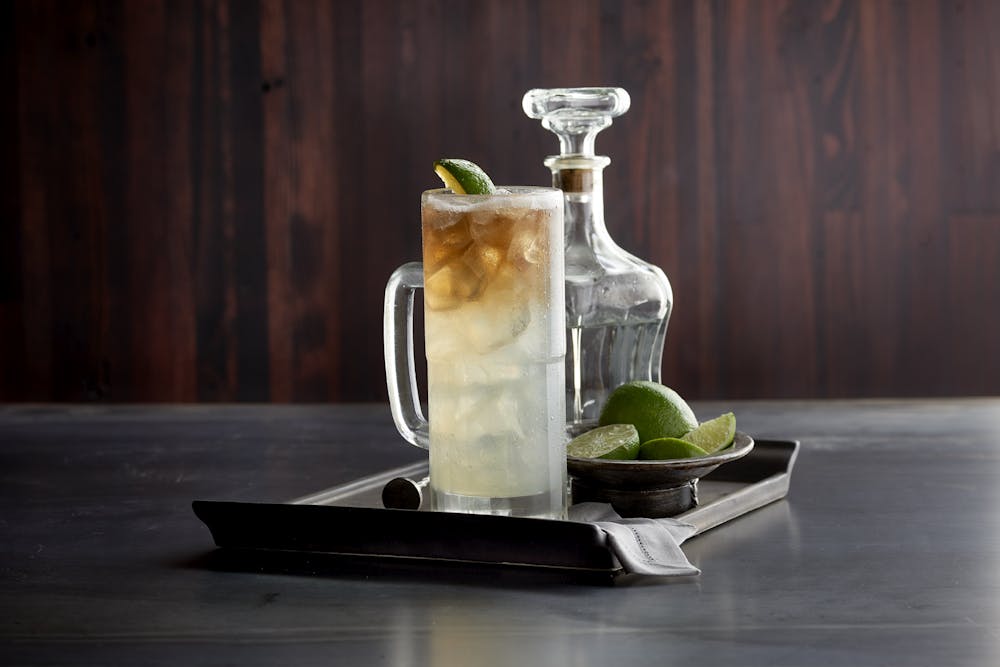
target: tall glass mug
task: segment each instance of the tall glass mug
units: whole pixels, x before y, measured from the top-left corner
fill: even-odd
[[[421,199],[423,263],[409,263],[394,271],[385,292],[384,335],[387,384],[393,418],[401,435],[409,442],[429,449],[430,481],[434,509],[445,511],[562,518],[566,511],[565,406],[564,373],[565,347],[563,197],[558,189],[535,187],[506,187],[494,195],[456,195],[445,189],[424,192]],[[414,290],[423,286],[429,420],[423,418],[413,364],[412,317]]]

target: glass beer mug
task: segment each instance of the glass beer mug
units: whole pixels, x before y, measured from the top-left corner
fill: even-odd
[[[432,508],[443,511],[562,518],[566,512],[565,403],[564,382],[565,346],[563,195],[557,188],[507,187],[492,195],[457,195],[443,188],[424,192],[421,199],[423,262],[404,264],[392,274],[385,291],[384,332],[386,375],[392,415],[400,434],[410,443],[429,449]],[[415,378],[412,322],[414,291],[423,286],[429,419],[423,417]]]

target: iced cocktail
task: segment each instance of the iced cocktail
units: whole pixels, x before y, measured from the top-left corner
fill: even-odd
[[[430,485],[436,510],[560,518],[565,512],[566,488],[564,361],[563,193],[551,188],[511,187],[492,195],[456,195],[447,190],[431,190],[422,195],[423,278],[429,429],[420,416],[408,345],[401,345],[402,325],[409,322],[405,290],[419,285],[420,266],[412,264],[399,268],[386,289],[386,347],[390,400],[400,433],[418,445],[427,436],[430,454]]]

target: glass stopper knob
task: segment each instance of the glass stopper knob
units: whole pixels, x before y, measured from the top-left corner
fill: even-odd
[[[594,156],[594,140],[598,132],[611,125],[612,119],[625,113],[630,107],[630,97],[625,89],[613,87],[589,87],[581,88],[532,89],[523,95],[522,108],[528,117],[542,120],[542,126],[559,136],[561,155]]]

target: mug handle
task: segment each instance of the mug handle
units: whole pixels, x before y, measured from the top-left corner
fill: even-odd
[[[384,301],[383,324],[385,371],[391,412],[397,429],[403,438],[412,444],[428,450],[429,444],[429,425],[422,411],[415,372],[413,342],[413,310],[415,289],[423,288],[423,271],[421,262],[411,262],[401,266],[394,271],[386,285]]]

